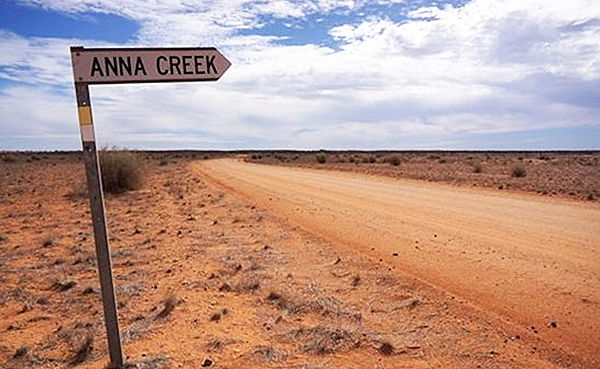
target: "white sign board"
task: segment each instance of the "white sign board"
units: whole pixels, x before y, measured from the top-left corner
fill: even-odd
[[[215,48],[207,48],[71,48],[71,54],[75,83],[101,84],[122,83],[208,81],[217,81],[232,64]]]

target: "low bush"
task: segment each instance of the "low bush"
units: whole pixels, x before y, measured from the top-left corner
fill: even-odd
[[[12,153],[7,153],[3,155],[2,156],[2,161],[6,163],[14,163],[18,161],[19,160],[17,156],[18,155],[16,155]]]
[[[524,167],[520,165],[517,165],[512,168],[512,177],[521,178],[526,176],[526,171]]]
[[[396,166],[400,165],[401,161],[399,157],[397,156],[393,156],[388,159],[388,160],[391,165]]]
[[[316,155],[316,161],[321,164],[322,164],[326,163],[327,159],[326,155],[322,153]]]
[[[126,151],[116,151],[102,150],[100,153],[100,162],[103,190],[109,193],[118,194],[132,190],[136,190],[141,188],[143,180],[143,170],[141,161],[134,152]]]

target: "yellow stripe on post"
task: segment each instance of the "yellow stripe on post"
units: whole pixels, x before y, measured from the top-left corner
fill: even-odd
[[[89,106],[79,106],[78,108],[79,122],[81,126],[86,125],[92,125],[92,118],[91,107]]]

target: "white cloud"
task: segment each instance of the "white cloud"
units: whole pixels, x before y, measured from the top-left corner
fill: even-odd
[[[443,10],[435,6],[427,7],[422,7],[408,12],[406,17],[413,19],[436,19],[447,18],[451,16],[456,14],[455,10],[451,5],[447,5]]]
[[[58,91],[47,86],[35,86],[25,85],[7,87],[0,89],[0,149],[38,149],[45,150],[68,149],[75,149],[79,147],[79,134],[74,99],[74,91]]]
[[[10,32],[0,30],[0,50],[4,50],[0,55],[0,78],[18,82],[34,84],[39,84],[62,85],[67,81],[72,80],[70,67],[69,46],[69,42],[66,40],[46,38],[31,38],[27,39]]]

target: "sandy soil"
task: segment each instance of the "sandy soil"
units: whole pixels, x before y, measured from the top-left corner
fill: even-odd
[[[368,368],[597,368],[599,364],[597,326],[592,325],[598,315],[598,228],[588,217],[598,218],[600,211],[596,203],[500,195],[483,191],[462,192],[452,187],[311,171],[279,171],[232,161],[194,161],[179,159],[148,161],[146,185],[142,190],[106,198],[124,355],[139,368]],[[108,361],[87,199],[71,195],[83,177],[83,164],[72,157],[47,157],[28,163],[0,163],[0,368],[104,367]],[[413,215],[399,221],[396,200]],[[398,183],[409,193],[399,193]],[[374,187],[377,201],[371,204]]]
[[[600,209],[597,205],[559,200],[551,201],[532,196],[502,195],[484,190],[462,189],[406,180],[390,180],[352,174],[304,170],[245,164],[239,161],[223,160],[204,164],[200,167],[205,173],[286,219],[344,247],[387,260],[398,269],[411,274],[475,303],[486,310],[493,311],[521,326],[529,327],[556,348],[563,347],[593,360],[600,351],[600,329],[595,325],[594,317],[600,316],[597,293],[600,289],[600,274],[598,270],[600,235]]]

